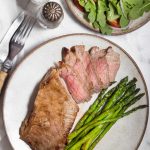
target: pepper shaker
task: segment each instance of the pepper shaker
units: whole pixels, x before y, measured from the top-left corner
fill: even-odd
[[[47,28],[56,28],[62,21],[64,17],[64,15],[63,11],[61,7],[58,3],[54,2],[48,2],[44,4],[41,8],[38,14],[38,22],[42,27]]]

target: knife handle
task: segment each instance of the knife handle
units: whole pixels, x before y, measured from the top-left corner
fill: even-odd
[[[0,71],[0,93],[1,93],[3,86],[8,75],[9,74],[3,71]]]

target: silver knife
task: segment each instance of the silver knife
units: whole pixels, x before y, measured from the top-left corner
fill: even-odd
[[[24,18],[24,14],[26,13],[22,12],[21,12],[13,22],[12,24],[4,36],[0,42],[0,68],[1,70],[1,66],[2,64],[5,60],[8,54],[9,49],[8,46],[9,48],[9,43],[10,39],[16,30],[19,26],[23,20]]]

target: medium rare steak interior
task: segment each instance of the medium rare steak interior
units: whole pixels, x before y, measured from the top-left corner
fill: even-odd
[[[114,81],[118,70],[120,65],[120,56],[110,46],[106,49],[101,49],[95,46],[88,51],[86,51],[84,45],[76,45],[69,49],[64,47],[62,51],[63,56],[62,61],[59,61],[58,65],[54,68],[49,70],[45,77],[41,81],[37,95],[34,104],[33,110],[28,118],[25,119],[22,124],[20,130],[20,138],[30,145],[33,150],[63,150],[67,141],[67,137],[72,127],[79,109],[77,103],[85,102],[91,99],[93,93],[102,91],[100,90],[108,87],[110,83]]]
[[[92,47],[89,51],[86,51],[84,45],[77,45],[70,48],[71,49],[65,48],[63,48],[63,58],[59,65],[61,72],[60,76],[63,78],[68,88],[68,90],[76,102],[79,103],[86,101],[87,101],[92,98],[91,97],[93,93],[102,91],[101,90],[101,89],[106,88],[110,85],[110,83],[114,81],[118,70],[120,65],[120,58],[119,54],[114,51],[111,47],[109,47],[105,49],[100,49],[100,48],[96,46]]]

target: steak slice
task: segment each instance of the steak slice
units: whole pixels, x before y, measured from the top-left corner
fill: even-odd
[[[34,104],[34,108],[29,117],[24,120],[20,128],[20,138],[30,145],[30,147],[34,150],[63,150],[67,141],[67,137],[76,117],[77,113],[79,109],[77,104],[76,103],[72,98],[66,89],[66,88],[62,80],[59,76],[59,71],[55,69],[52,69],[52,71],[49,71],[41,82],[39,88]]]
[[[79,58],[82,62],[84,67],[87,75],[87,81],[85,82],[89,82],[89,88],[91,92],[91,93],[96,92],[100,92],[101,89],[100,84],[101,86],[101,81],[99,81],[97,77],[93,66],[92,63],[90,55],[88,51],[85,51],[85,46],[83,45],[77,45],[79,46],[75,46],[70,50],[74,51],[78,59]]]
[[[77,70],[79,75],[81,76],[81,80],[83,81],[85,86],[89,92],[89,94],[92,94],[93,92],[93,86],[92,81],[91,81],[87,71],[87,68],[90,62],[90,56],[88,52],[86,51],[85,50],[85,46],[83,45],[75,45],[77,46],[73,46],[71,49],[71,50],[75,55],[77,59],[77,63],[78,61],[79,63],[81,67],[79,67],[83,70],[80,72],[80,70]]]
[[[107,52],[107,53],[106,57],[109,70],[109,78],[110,82],[112,82],[116,79],[115,78],[120,66],[120,55],[113,50],[112,47],[108,47]]]
[[[78,103],[84,102],[85,100],[89,99],[89,93],[85,90],[84,86],[80,80],[78,78],[76,74],[68,64],[67,66],[64,62],[60,62],[60,67],[59,65],[60,71],[60,77],[62,77],[65,82],[67,86],[68,90],[72,96],[74,100]]]
[[[81,54],[84,54],[84,46],[75,46],[69,50],[66,48],[62,50],[67,52],[62,52],[66,54],[65,56],[64,54],[63,60],[66,65],[70,66],[70,67],[76,76],[79,81],[82,85],[86,93],[88,94],[86,98],[82,100],[85,101],[86,99],[86,101],[90,100],[93,88],[92,83],[89,79],[88,75],[86,71],[86,69],[83,63],[83,55]],[[79,53],[80,57],[79,59],[78,55]]]
[[[99,82],[100,80],[102,84],[99,86],[102,88],[106,88],[108,87],[110,82],[109,79],[109,70],[107,60],[105,56],[106,56],[107,52],[105,49],[101,50],[99,49],[101,48],[94,46],[96,47],[92,47],[90,51],[91,58],[93,65],[94,69],[99,80]]]

